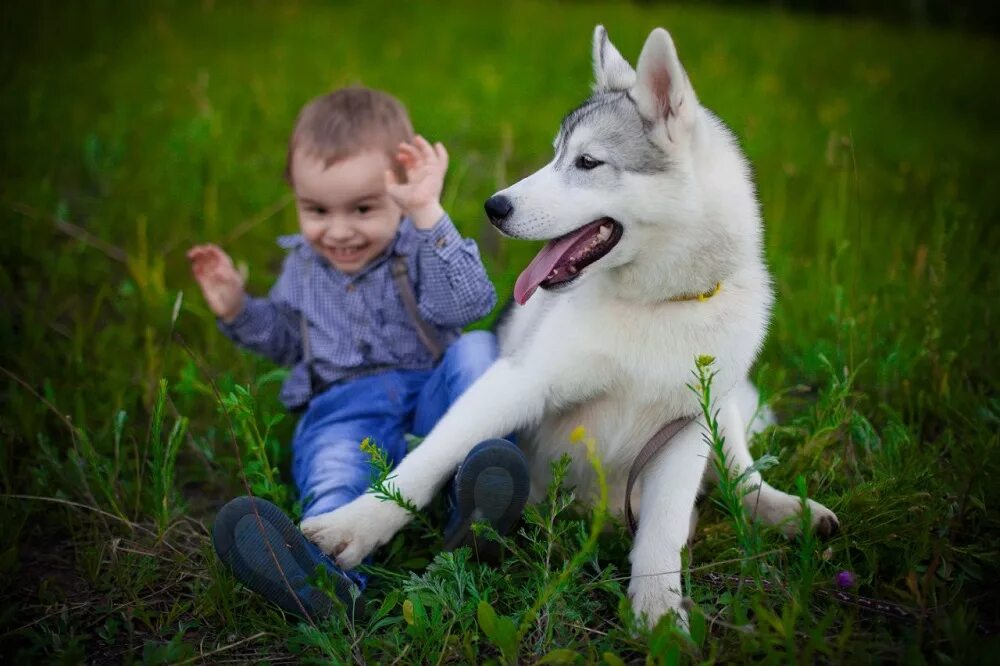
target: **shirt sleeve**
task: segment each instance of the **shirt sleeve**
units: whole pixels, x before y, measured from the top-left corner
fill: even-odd
[[[282,272],[278,280],[266,298],[247,296],[243,310],[233,321],[228,324],[219,320],[219,328],[228,337],[241,346],[264,356],[282,365],[290,366],[302,359],[300,312],[295,306],[296,284],[302,281],[296,278],[296,263],[293,251],[285,260]]]
[[[427,230],[418,230],[417,271],[419,282],[418,304],[421,317],[442,327],[463,327],[487,315],[496,304],[497,298],[494,287],[481,260],[477,245],[472,239],[463,239],[446,213],[433,227]]]

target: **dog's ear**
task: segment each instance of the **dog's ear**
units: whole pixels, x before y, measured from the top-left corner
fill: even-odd
[[[608,38],[607,32],[603,25],[596,25],[593,36],[593,64],[595,80],[594,85],[594,92],[618,90],[629,90],[635,83],[636,73]]]
[[[640,55],[637,67],[637,81],[633,91],[640,115],[652,121],[665,120],[672,139],[674,126],[688,129],[693,125],[697,100],[692,87],[680,62],[672,39],[667,31],[661,28],[655,28],[647,39]]]

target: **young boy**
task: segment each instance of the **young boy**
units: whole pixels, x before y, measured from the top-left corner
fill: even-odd
[[[249,297],[231,259],[216,245],[199,245],[188,251],[193,273],[223,332],[240,345],[293,368],[280,393],[286,407],[303,412],[293,437],[293,478],[303,502],[304,518],[332,511],[366,491],[372,470],[359,442],[370,436],[395,466],[406,453],[405,432],[425,436],[453,402],[496,358],[495,338],[484,330],[461,335],[461,328],[489,313],[497,299],[473,240],[462,238],[441,206],[440,195],[448,163],[446,148],[414,135],[407,112],[395,98],[375,90],[353,86],[313,100],[301,111],[289,143],[286,176],[295,194],[301,234],[278,239],[288,253],[276,284],[266,298]],[[218,555],[244,584],[291,612],[316,618],[330,611],[330,599],[304,581],[319,563],[332,572],[340,598],[350,601],[349,584],[364,586],[366,578],[356,572],[341,572],[276,506],[258,498],[240,497],[221,509],[212,534]],[[486,515],[500,533],[510,529],[520,514],[527,494],[527,470],[521,451],[504,439],[481,443],[457,471],[451,520],[446,530],[446,544],[453,547],[471,541],[470,522]]]

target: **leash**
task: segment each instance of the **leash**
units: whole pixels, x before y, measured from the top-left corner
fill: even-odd
[[[631,495],[634,484],[643,470],[660,452],[671,439],[694,420],[696,416],[692,415],[678,418],[662,426],[643,447],[633,462],[628,475],[625,497],[624,512],[627,526],[631,536],[635,536],[637,528],[637,522],[631,507]],[[698,294],[676,296],[669,299],[670,302],[696,301],[701,302],[706,301],[719,293],[722,287],[722,282],[717,282],[712,289]]]
[[[664,425],[643,447],[631,466],[628,476],[625,495],[624,512],[627,526],[631,536],[635,536],[637,529],[637,522],[632,510],[631,497],[633,486],[639,475],[648,464],[664,447],[673,437],[694,420],[696,416],[688,416],[679,418]]]

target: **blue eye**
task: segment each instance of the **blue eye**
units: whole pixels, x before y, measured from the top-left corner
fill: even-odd
[[[604,163],[587,154],[582,154],[576,159],[575,164],[576,167],[584,170],[591,170]]]

